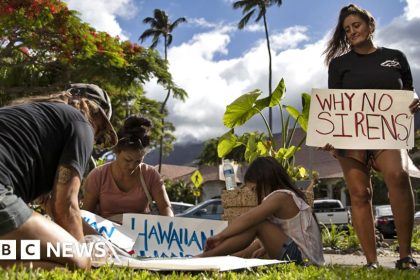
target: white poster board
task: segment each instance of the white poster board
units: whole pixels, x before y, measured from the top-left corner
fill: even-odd
[[[227,221],[223,221],[200,219],[192,218],[172,217],[127,213],[123,215],[123,227],[132,231],[136,234],[137,239],[134,245],[133,249],[138,257],[187,257],[196,255],[202,252],[207,237],[213,236],[227,227]]]
[[[312,89],[306,145],[311,146],[322,147],[329,143],[335,148],[346,149],[411,149],[414,145],[414,118],[409,110],[409,106],[413,100],[413,92],[400,90],[364,90],[342,89]]]
[[[85,210],[81,210],[82,219],[86,221],[89,225],[97,231],[103,236],[110,241],[126,251],[129,252],[131,251],[136,240],[137,236],[133,231],[122,226],[90,212]]]
[[[217,271],[221,272],[242,269],[248,269],[254,267],[272,265],[283,263],[287,263],[287,261],[281,261],[273,259],[248,259],[231,256],[216,256],[218,257],[194,258],[176,258],[154,259],[149,259],[139,260],[125,257],[121,257],[119,262],[110,262],[109,264],[119,267],[130,267],[136,269],[140,269],[158,271]]]

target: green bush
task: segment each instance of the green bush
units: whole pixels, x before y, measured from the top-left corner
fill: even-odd
[[[334,224],[332,224],[330,229],[322,223],[323,228],[321,232],[323,246],[326,247],[330,247],[334,249],[341,249],[343,243],[345,239],[346,232],[342,230]]]

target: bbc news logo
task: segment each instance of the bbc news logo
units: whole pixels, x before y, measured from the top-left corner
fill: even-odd
[[[87,257],[102,258],[106,257],[108,249],[108,245],[104,242],[81,243],[77,244],[70,242],[52,243],[48,242],[46,250],[47,258],[56,257]],[[20,260],[40,260],[41,251],[40,240],[20,240]],[[0,240],[0,260],[17,260],[17,240]]]

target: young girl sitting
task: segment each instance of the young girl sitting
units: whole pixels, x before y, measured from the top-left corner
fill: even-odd
[[[228,227],[218,234],[207,239],[204,250],[200,257],[205,257],[232,254],[251,247],[254,252],[253,256],[260,255],[262,250],[270,258],[275,259],[293,261],[298,264],[309,264],[320,265],[324,264],[320,231],[316,220],[309,205],[305,202],[303,193],[295,187],[290,177],[282,166],[273,157],[259,157],[251,163],[244,177],[245,184],[255,184],[258,197],[258,206],[235,219]],[[260,242],[253,242],[256,237]]]

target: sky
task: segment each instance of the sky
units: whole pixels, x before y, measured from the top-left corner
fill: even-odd
[[[232,0],[66,0],[70,9],[78,11],[80,18],[98,30],[138,43],[146,47],[150,46],[150,41],[139,42],[138,38],[149,26],[142,23],[144,18],[153,16],[153,9],[165,10],[172,22],[181,17],[185,17],[188,21],[179,25],[173,32],[173,41],[168,51],[169,69],[176,84],[187,91],[189,96],[185,102],[171,98],[168,103],[168,120],[176,126],[175,134],[178,143],[202,141],[222,135],[229,130],[223,125],[223,115],[227,105],[240,96],[255,89],[260,89],[264,96],[268,95],[268,55],[262,19],[256,24],[252,18],[244,30],[238,30],[237,25],[242,16],[242,11],[232,9]],[[274,6],[269,9],[267,15],[272,54],[273,89],[283,77],[287,90],[283,104],[291,105],[300,108],[301,93],[305,92],[310,93],[312,88],[327,88],[327,68],[322,54],[337,22],[339,11],[343,6],[354,3],[371,12],[377,23],[374,39],[376,45],[400,50],[404,52],[411,66],[415,88],[420,89],[420,25],[420,0],[366,0],[362,1],[322,0],[284,0],[280,7]],[[162,102],[167,92],[153,80],[144,85],[146,96]],[[236,130],[238,133],[255,130],[266,132],[264,122],[260,116],[255,116],[247,125]],[[273,108],[273,130],[277,133],[280,129],[280,117],[277,108]],[[159,45],[157,49],[163,54],[163,46]]]

